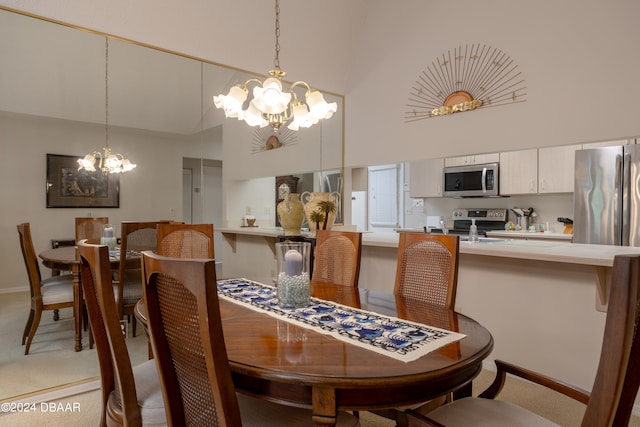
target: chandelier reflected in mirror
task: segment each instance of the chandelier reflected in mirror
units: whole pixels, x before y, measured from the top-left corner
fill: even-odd
[[[236,118],[244,121],[251,126],[270,127],[276,132],[285,124],[290,122],[287,127],[291,130],[296,131],[300,128],[307,128],[317,123],[322,119],[329,119],[337,110],[337,104],[326,102],[321,92],[314,90],[304,81],[298,81],[292,84],[287,91],[283,91],[282,78],[286,77],[286,72],[279,68],[279,38],[280,32],[279,17],[280,13],[279,0],[275,0],[275,34],[276,38],[275,49],[274,69],[268,72],[269,77],[262,82],[258,79],[252,78],[241,85],[233,86],[227,95],[214,96],[214,104],[219,109],[223,109],[227,118]],[[252,92],[253,98],[247,102],[249,88],[251,84],[256,84]],[[305,91],[303,100],[295,93],[298,88]]]
[[[136,164],[131,163],[129,159],[118,153],[112,153],[109,143],[109,119],[108,112],[109,108],[108,99],[108,68],[109,46],[109,39],[105,36],[105,146],[102,151],[95,151],[78,160],[79,170],[83,169],[91,172],[99,170],[106,174],[111,173],[121,173],[130,171],[136,167]]]

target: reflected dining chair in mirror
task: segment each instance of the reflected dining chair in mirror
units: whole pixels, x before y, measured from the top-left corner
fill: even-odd
[[[117,282],[118,294],[117,300],[118,304],[118,310],[122,319],[126,315],[131,323],[132,336],[136,337],[136,319],[134,315],[135,304],[139,301],[143,294],[141,272],[139,262],[127,262],[129,252],[134,252],[139,253],[146,250],[157,251],[157,226],[161,224],[168,224],[170,221],[162,221],[122,221],[121,229],[120,257]]]
[[[619,255],[614,258],[606,321],[599,363],[591,393],[532,371],[496,359],[497,373],[494,382],[478,396],[456,400],[425,415],[408,411],[408,425],[412,427],[435,426],[526,426],[557,425],[522,407],[505,401],[494,399],[505,385],[507,373],[535,383],[587,405],[581,423],[582,427],[628,426],[640,382],[640,309],[640,255]]]
[[[459,237],[453,235],[401,232],[399,238],[394,294],[450,309],[454,309],[456,297],[459,260]],[[399,427],[406,426],[406,417],[404,413],[407,408],[395,408],[376,411],[371,411],[378,415],[395,420]],[[451,396],[444,396],[416,405],[410,408],[420,413],[427,412],[444,403]]]
[[[359,277],[361,257],[361,253],[362,233],[358,232],[326,230],[318,230],[316,234],[316,243],[314,257],[314,264],[312,280],[337,284],[345,286],[357,287]]]
[[[214,249],[214,229],[213,224],[193,224],[171,223],[169,224],[160,224],[157,228],[157,253],[164,256],[179,258],[204,258],[211,259],[215,258]]]
[[[157,426],[166,425],[166,416],[158,374],[154,360],[149,360],[138,365],[132,366],[118,313],[111,273],[111,266],[107,246],[90,244],[85,240],[80,240],[78,244],[81,280],[86,306],[92,329],[100,368],[101,386],[101,426],[139,426],[150,425]]]
[[[181,259],[164,257],[147,250],[143,255],[143,272],[145,280],[145,296],[148,321],[148,329],[161,381],[169,424],[176,426],[188,425],[251,426],[314,426],[311,410],[281,405],[236,393],[226,350],[216,283],[215,261],[203,259]],[[338,419],[338,425],[358,426],[358,420],[350,414],[341,413]]]
[[[43,310],[58,310],[64,308],[73,308],[74,304],[73,281],[73,274],[56,275],[46,279],[42,279],[38,261],[32,239],[30,223],[22,223],[17,226],[20,244],[29,280],[31,300],[29,316],[22,337],[22,346],[26,341],[25,356],[29,353],[32,341],[38,328]],[[55,316],[53,320],[59,320]]]
[[[87,239],[91,242],[99,242],[101,237],[104,226],[108,224],[108,217],[75,217],[75,241],[77,242],[83,239]]]

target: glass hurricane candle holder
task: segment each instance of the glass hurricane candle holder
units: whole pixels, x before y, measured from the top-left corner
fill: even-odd
[[[310,260],[311,244],[308,242],[280,242],[276,244],[277,272],[277,296],[279,304],[282,308],[299,308],[307,306],[310,300]]]

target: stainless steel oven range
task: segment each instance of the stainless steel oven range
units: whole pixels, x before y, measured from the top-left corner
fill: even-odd
[[[503,230],[507,222],[507,208],[484,208],[480,209],[464,208],[457,208],[452,211],[453,228],[445,229],[446,233],[458,235],[468,235],[472,223],[472,219],[475,219],[475,223],[477,227],[479,236],[486,236],[487,231]],[[443,228],[436,228],[429,230],[433,233],[443,233]]]

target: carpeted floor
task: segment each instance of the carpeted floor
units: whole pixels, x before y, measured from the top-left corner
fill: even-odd
[[[100,397],[99,390],[92,390],[66,397],[60,397],[61,392],[32,396],[19,400],[27,403],[27,407],[36,411],[31,412],[0,414],[0,425],[9,427],[36,426],[44,425],[48,427],[87,426],[97,425],[100,417]],[[568,427],[579,426],[584,410],[584,406],[568,398],[556,394],[550,393],[539,387],[526,382],[510,378],[501,394],[501,398],[531,409],[562,426]],[[360,412],[360,420],[362,427],[393,427],[396,423],[367,412]],[[483,371],[474,383],[474,395],[484,389],[493,378],[493,372]],[[640,421],[639,417],[633,417],[629,425],[633,427],[640,426]],[[98,381],[83,386],[86,388],[99,387]],[[82,390],[82,385],[75,390]]]
[[[51,311],[45,311],[28,355],[24,355],[24,348],[21,344],[22,334],[29,311],[29,292],[23,293],[0,294],[0,316],[3,326],[0,330],[0,375],[1,381],[0,400],[98,376],[99,370],[95,349],[89,349],[87,333],[83,333],[83,343],[85,347],[81,352],[75,352],[73,312],[71,308],[60,310],[60,320],[54,323]],[[143,330],[139,326],[137,337],[128,336],[127,342],[132,360],[136,364],[148,358],[147,340]]]

